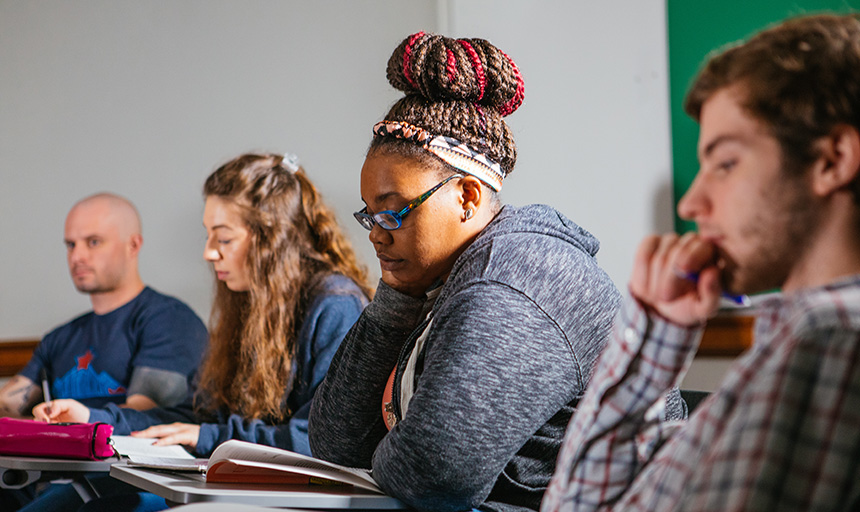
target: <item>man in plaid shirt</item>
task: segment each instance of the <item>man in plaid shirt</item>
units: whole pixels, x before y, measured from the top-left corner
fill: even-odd
[[[554,477],[540,507],[544,511],[623,510],[760,511],[860,510],[860,177],[860,18],[822,15],[789,20],[709,60],[686,99],[685,110],[700,123],[700,172],[678,206],[680,216],[697,221],[698,233],[646,238],[637,252],[629,290],[631,296],[618,316],[612,340],[598,362],[592,381],[568,429]],[[758,292],[781,287],[782,294],[764,301],[759,307],[754,346],[736,362],[718,390],[683,425],[660,422],[664,395],[681,381],[696,351],[705,320],[717,311],[720,295]]]

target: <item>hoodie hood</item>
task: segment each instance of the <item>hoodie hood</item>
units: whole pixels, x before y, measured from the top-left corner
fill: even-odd
[[[599,240],[585,229],[578,225],[550,206],[536,204],[522,207],[504,206],[498,215],[487,226],[481,233],[472,245],[476,247],[484,241],[488,241],[502,235],[531,233],[560,239],[575,246],[592,257],[599,251]],[[472,247],[465,252],[470,252]]]
[[[511,288],[519,290],[528,296],[536,296],[554,287],[556,292],[571,287],[571,293],[583,286],[601,289],[604,280],[607,284],[612,282],[598,266],[594,257],[599,248],[599,242],[593,235],[551,207],[544,205],[529,205],[524,207],[504,206],[500,212],[457,259],[438,299],[440,303],[461,288],[482,280],[504,283]],[[577,275],[582,273],[587,268],[588,279],[593,283],[583,283]],[[613,294],[617,292],[612,284]]]

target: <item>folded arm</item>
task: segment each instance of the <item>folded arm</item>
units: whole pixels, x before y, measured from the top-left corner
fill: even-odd
[[[169,407],[180,403],[188,394],[188,381],[186,375],[179,372],[144,366],[137,366],[133,371],[128,389],[128,395],[123,406],[137,410],[145,410],[157,407]]]
[[[632,298],[626,302],[615,321],[612,339],[599,361],[591,382],[567,431],[554,476],[542,503],[541,511],[594,510],[610,506],[628,490],[634,478],[651,459],[656,451],[677,428],[677,424],[664,422],[665,396],[683,377],[697,349],[704,321],[717,311],[721,292],[714,246],[691,232],[681,237],[670,235],[648,237],[639,245],[629,286]],[[691,281],[683,276],[698,274],[698,281]]]
[[[643,466],[649,462],[657,449],[670,437],[681,423],[664,421],[666,396],[684,375],[698,346],[702,329],[678,327],[663,321],[654,322],[637,302],[628,299],[619,315],[609,345],[601,356],[589,387],[567,431],[555,474],[542,506],[542,510],[594,510],[613,503],[626,491]]]
[[[424,300],[410,297],[397,291],[380,281],[373,301],[368,305],[344,339],[333,360],[324,381],[317,390],[310,411],[310,425],[309,438],[311,450],[314,456],[346,466],[370,468],[372,456],[377,444],[388,431],[383,423],[381,405],[384,386],[397,361],[400,349],[418,323]]]
[[[16,375],[0,388],[0,417],[22,418],[27,416],[33,407],[42,400],[42,392],[38,385],[28,378],[21,375]]]

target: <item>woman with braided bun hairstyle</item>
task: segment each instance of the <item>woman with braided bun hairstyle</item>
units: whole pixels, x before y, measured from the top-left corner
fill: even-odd
[[[123,408],[89,409],[73,401],[53,401],[50,414],[40,413],[54,421],[101,421],[114,425],[116,434],[159,438],[158,445],[181,444],[202,456],[208,456],[220,443],[233,438],[284,448],[308,455],[307,422],[311,402],[342,339],[364,308],[372,291],[347,239],[343,236],[332,212],[324,205],[319,193],[293,155],[244,154],[222,165],[209,176],[204,185],[205,204],[203,222],[207,235],[203,256],[212,265],[216,279],[214,300],[210,321],[210,347],[199,370],[195,392],[180,406],[140,412]],[[83,510],[159,510],[167,507],[163,499],[151,494],[132,492],[114,484],[103,494],[113,494],[87,504]],[[69,510],[69,501],[56,500]]]
[[[349,466],[371,468],[373,477],[386,492],[419,510],[537,510],[552,473],[565,428],[585,387],[593,364],[604,343],[620,299],[618,290],[593,258],[599,246],[594,237],[550,207],[534,205],[519,208],[503,205],[498,192],[515,167],[517,149],[504,117],[514,112],[523,101],[524,81],[513,59],[487,41],[418,33],[406,38],[391,55],[387,70],[389,82],[405,94],[375,127],[361,174],[361,195],[366,207],[354,215],[367,230],[380,262],[382,277],[374,297],[340,347],[311,407],[309,439],[314,456]]]

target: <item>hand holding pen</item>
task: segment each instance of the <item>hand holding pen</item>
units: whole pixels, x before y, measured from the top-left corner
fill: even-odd
[[[48,402],[43,403],[38,405],[33,408],[33,415],[35,420],[51,423],[85,423],[89,421],[90,411],[86,406],[72,399],[58,399],[50,401],[50,408]]]
[[[35,420],[51,423],[83,423],[88,421],[90,412],[88,408],[75,400],[69,399],[63,399],[53,400],[50,391],[49,379],[46,371],[43,367],[41,371],[41,381],[44,401],[33,408],[32,413]]]
[[[729,293],[725,291],[721,291],[721,297],[729,301],[738,306],[750,306],[751,302],[748,296],[743,294],[739,295]],[[697,283],[699,279],[699,273],[695,272],[685,272],[675,269],[678,276],[693,283]]]
[[[720,271],[717,264],[717,250],[713,244],[694,233],[688,233],[680,237],[674,234],[647,237],[640,245],[636,254],[630,285],[630,292],[641,303],[673,323],[690,326],[703,323],[717,312],[723,292],[719,278]]]

